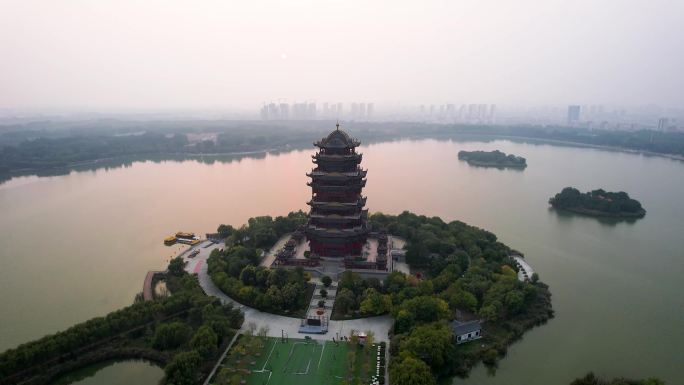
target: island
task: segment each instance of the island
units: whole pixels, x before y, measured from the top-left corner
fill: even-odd
[[[600,378],[594,375],[594,373],[589,373],[581,378],[575,380],[569,385],[665,385],[664,381],[657,378],[649,378],[641,380],[623,378],[605,379]]]
[[[639,201],[633,199],[625,192],[607,192],[601,188],[590,192],[582,193],[577,189],[572,187],[567,187],[550,199],[549,203],[553,208],[572,212],[590,216],[618,218],[625,219],[641,218],[645,216],[646,212]]]
[[[488,152],[486,151],[459,151],[458,158],[467,162],[471,165],[485,167],[510,168],[514,168],[523,169],[527,167],[526,159],[522,157],[510,154],[508,155],[498,150]]]

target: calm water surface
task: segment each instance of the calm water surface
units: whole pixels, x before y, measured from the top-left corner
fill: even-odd
[[[128,385],[143,384],[156,385],[163,378],[164,372],[160,367],[145,361],[137,360],[126,360],[122,361],[107,361],[78,370],[68,374],[60,378],[50,385]]]
[[[546,325],[532,330],[510,349],[494,377],[478,366],[467,380],[455,379],[453,383],[479,385],[541,385],[564,384],[590,370],[605,376],[660,376],[672,384],[682,384],[681,368],[684,363],[684,284],[681,279],[684,273],[684,163],[666,159],[590,149],[515,143],[509,141],[469,142],[424,140],[375,144],[361,148],[369,172],[366,192],[369,210],[398,213],[405,210],[459,220],[488,229],[513,248],[521,250],[552,291],[556,318]],[[311,150],[209,165],[195,161],[137,162],[129,166],[43,178],[17,178],[0,185],[0,308],[0,351],[129,304],[141,289],[146,270],[163,268],[178,247],[166,248],[161,244],[164,237],[178,230],[202,233],[214,231],[220,222],[239,226],[253,215],[282,215],[292,210],[305,209],[310,194],[304,173],[311,168]],[[567,186],[626,191],[642,202],[648,212],[644,219],[631,223],[611,223],[589,218],[558,214],[548,209],[547,199]],[[529,167],[523,171],[474,168],[456,159],[461,150],[500,150],[528,158]]]

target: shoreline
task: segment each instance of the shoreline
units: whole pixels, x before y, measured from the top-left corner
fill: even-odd
[[[68,164],[61,166],[42,168],[25,168],[6,171],[0,174],[0,184],[17,177],[30,176],[56,176],[65,175],[82,167],[94,166],[106,162],[125,161],[129,158],[136,158],[130,162],[153,160],[152,157],[159,157],[163,160],[174,160],[167,157],[183,157],[191,159],[196,159],[204,157],[221,157],[258,155],[291,150],[297,150],[298,146],[285,145],[280,147],[274,147],[257,150],[219,153],[149,153],[133,154],[102,158]],[[463,133],[456,132],[434,135],[412,135],[405,138],[410,140],[443,139],[458,137],[489,138],[507,140],[530,141],[554,145],[562,145],[583,148],[590,148],[615,152],[622,152],[635,155],[652,156],[684,162],[684,155],[670,154],[639,150],[622,147],[599,145],[554,139],[523,136],[505,135],[482,133]],[[505,166],[485,164],[473,164],[472,165],[483,167],[490,167],[523,169],[528,166]],[[391,142],[399,138],[389,138],[373,141],[373,143]]]
[[[524,165],[498,164],[496,163],[482,162],[474,160],[466,159],[460,159],[466,161],[469,165],[478,167],[493,168],[510,168],[522,170],[526,168],[527,166],[526,164]]]
[[[580,142],[567,141],[555,139],[541,138],[522,136],[487,134],[486,133],[480,134],[471,134],[469,133],[461,135],[480,136],[485,136],[506,139],[512,139],[529,140],[552,144],[560,144],[572,146],[598,149],[616,152],[623,152],[638,155],[655,156],[684,162],[684,155],[679,155],[632,149],[624,147],[620,147],[603,145],[599,145]]]
[[[600,218],[607,218],[619,220],[632,220],[644,218],[646,214],[646,210],[642,210],[641,212],[633,214],[631,213],[621,213],[615,214],[599,211],[581,208],[571,208],[557,207],[552,204],[551,206],[553,209],[591,217]]]

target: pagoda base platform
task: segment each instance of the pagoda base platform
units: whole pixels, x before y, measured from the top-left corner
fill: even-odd
[[[356,272],[367,278],[373,277],[382,279],[392,271],[392,258],[387,255],[386,269],[378,268],[378,247],[379,241],[377,237],[369,236],[362,250],[362,255],[355,256],[335,257],[322,257],[314,255],[309,255],[310,251],[308,240],[304,236],[299,240],[293,250],[289,254],[290,258],[276,258],[270,267],[274,268],[277,267],[294,268],[300,266],[311,273],[316,276],[330,276],[334,279],[343,272],[349,270]]]

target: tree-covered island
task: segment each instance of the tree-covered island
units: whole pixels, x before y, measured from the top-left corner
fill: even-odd
[[[517,273],[518,266],[511,256],[517,253],[499,241],[494,234],[458,221],[446,222],[437,217],[428,217],[406,212],[396,216],[377,213],[370,216],[369,223],[373,231],[385,231],[406,240],[406,262],[412,269],[410,276],[398,271],[390,272],[385,279],[365,279],[356,272],[346,271],[339,275],[332,319],[347,319],[389,314],[394,319],[390,347],[390,383],[415,385],[430,384],[453,375],[467,375],[471,367],[480,361],[493,366],[506,352],[509,345],[521,337],[525,331],[550,319],[553,315],[548,287],[535,275],[528,281],[519,281]],[[267,268],[259,265],[256,248],[274,244],[279,236],[306,219],[302,212],[292,213],[282,217],[261,217],[250,219],[247,225],[234,229],[223,224],[218,230],[226,239],[226,249],[214,252],[208,261],[210,276],[223,292],[242,303],[268,312],[296,315],[310,299],[311,293],[305,289],[307,279],[301,269]],[[483,337],[476,342],[458,344],[452,321],[457,320],[481,320]]]
[[[605,379],[600,378],[596,376],[592,373],[588,373],[588,374],[581,378],[575,380],[569,385],[662,385],[666,384],[661,380],[656,378],[649,378],[641,380],[623,378]]]
[[[625,219],[636,218],[641,218],[645,216],[646,212],[639,201],[633,199],[625,192],[607,192],[601,188],[590,192],[582,193],[575,188],[567,187],[550,199],[549,204],[554,208],[591,216],[621,218]]]
[[[458,158],[467,162],[471,165],[485,167],[512,168],[518,168],[522,169],[527,167],[526,159],[522,157],[510,154],[508,155],[498,150],[492,151],[459,151]]]

